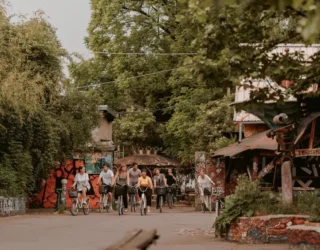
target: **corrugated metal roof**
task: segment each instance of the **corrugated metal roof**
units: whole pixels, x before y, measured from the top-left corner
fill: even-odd
[[[231,145],[224,148],[218,150],[213,153],[213,157],[221,156],[225,156],[232,157],[246,151],[250,150],[254,150],[258,149],[263,150],[268,150],[273,151],[277,150],[277,145],[278,147],[277,141],[267,137],[266,134],[269,131],[264,131],[264,132],[256,134],[256,135],[246,138],[239,143],[235,143]]]

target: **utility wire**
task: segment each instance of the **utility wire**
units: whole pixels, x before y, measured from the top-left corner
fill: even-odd
[[[135,52],[129,53],[123,53],[103,52],[91,52],[94,54],[99,54],[116,55],[138,55],[153,56],[151,55],[158,56],[167,56],[165,55],[172,56],[189,55],[197,55],[197,53],[153,53],[143,52],[133,53]]]
[[[140,78],[144,77],[158,74],[162,73],[169,72],[179,69],[180,68],[175,68],[173,69],[169,69],[155,72],[141,75],[127,78],[125,79],[119,79],[111,81],[99,83],[93,84],[83,86],[75,87],[78,89],[94,87],[97,87],[102,85],[114,83],[119,82],[126,80],[128,80]],[[181,66],[184,67],[189,67],[193,65],[189,65],[187,66]]]

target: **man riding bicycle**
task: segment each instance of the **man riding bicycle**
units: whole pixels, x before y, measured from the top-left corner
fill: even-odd
[[[138,169],[138,165],[137,163],[133,163],[132,166],[133,167],[128,170],[128,181],[129,186],[136,186],[138,184],[138,180],[141,175],[141,171],[142,170]],[[139,196],[137,192],[136,194],[136,200],[138,204],[139,202]]]
[[[99,185],[101,180],[102,180],[102,184],[104,188],[104,193],[107,194],[107,198],[109,198],[109,204],[112,204],[112,190],[113,192],[112,184],[114,176],[113,172],[114,171],[110,170],[110,165],[107,163],[106,162],[103,166],[103,170],[101,171],[100,175],[96,184],[97,186]],[[109,207],[110,211],[112,211],[112,206]]]

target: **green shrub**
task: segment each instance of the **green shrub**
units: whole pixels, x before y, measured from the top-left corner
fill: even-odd
[[[310,221],[316,222],[320,222],[320,199],[315,192],[303,192],[294,196],[293,203],[289,205],[287,204],[283,204],[277,193],[267,192],[263,192],[260,190],[258,181],[250,181],[246,175],[238,176],[238,184],[234,194],[229,196],[226,199],[224,212],[218,216],[214,225],[217,238],[221,236],[234,219],[241,216],[246,216],[250,217],[256,215],[285,214],[297,214],[310,215]]]

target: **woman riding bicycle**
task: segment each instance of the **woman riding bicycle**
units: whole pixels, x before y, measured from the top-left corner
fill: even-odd
[[[86,204],[86,195],[88,190],[90,190],[89,177],[87,173],[85,173],[85,169],[86,170],[84,166],[80,166],[79,169],[79,173],[77,173],[74,180],[74,184],[72,186],[73,189],[77,184],[78,199],[82,194],[82,203],[85,204]]]
[[[127,167],[126,165],[121,165],[116,174],[113,180],[112,186],[113,185],[116,183],[116,185],[122,186],[122,192],[123,202],[125,210],[123,211],[127,212],[128,205],[127,186],[128,182]],[[115,193],[115,199],[117,200],[119,196],[119,194]]]
[[[166,179],[164,175],[160,173],[160,171],[157,167],[155,170],[155,175],[153,179],[154,181],[154,188],[160,187],[158,188],[167,187],[167,183]],[[157,204],[156,209],[159,209],[159,205],[160,197],[163,196],[164,201],[165,199],[164,195],[157,195]]]
[[[211,189],[212,186],[216,184],[210,179],[210,177],[208,175],[207,176],[202,168],[200,171],[200,174],[197,180],[198,188],[199,186],[200,195],[202,203],[203,205],[204,203],[204,189]]]
[[[148,176],[147,175],[147,170],[145,169],[144,168],[141,172],[141,177],[139,177],[137,186],[138,190],[139,197],[141,198],[142,196],[142,191],[139,189],[146,190],[145,192],[147,204],[148,213],[150,213],[151,202],[153,189],[152,181],[150,177]]]

